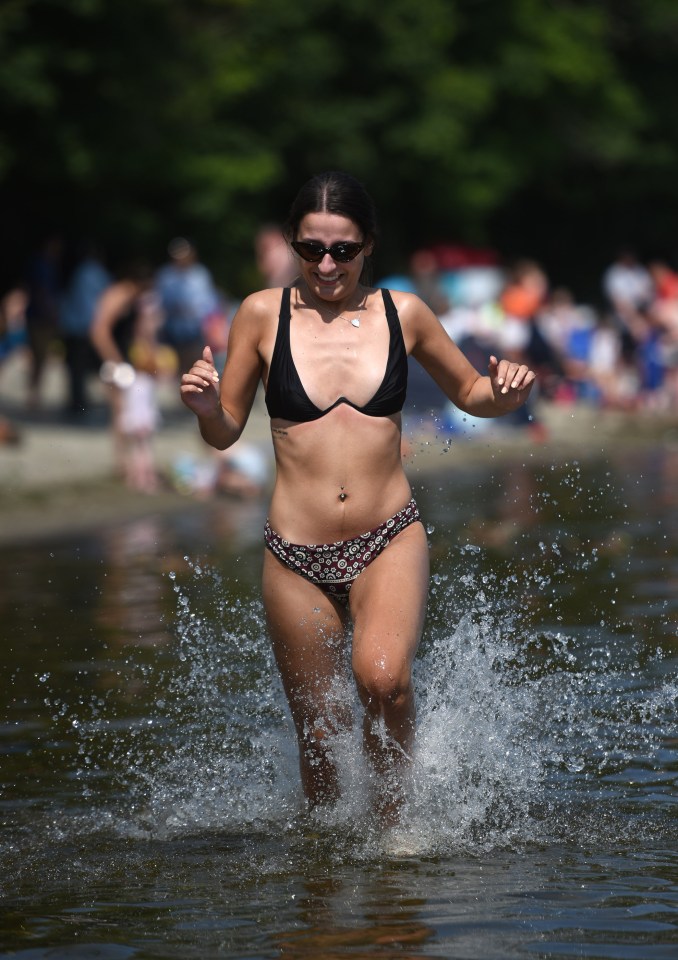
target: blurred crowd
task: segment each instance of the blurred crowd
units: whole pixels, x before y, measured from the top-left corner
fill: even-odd
[[[179,236],[168,244],[166,262],[157,268],[135,260],[113,274],[96,242],[81,243],[76,251],[66,249],[60,236],[46,237],[26,265],[22,281],[0,298],[0,364],[17,349],[28,355],[27,401],[30,408],[39,409],[46,361],[58,357],[63,364],[68,387],[64,416],[77,420],[89,416],[91,379],[96,376],[106,384],[116,456],[121,474],[130,486],[152,492],[158,484],[150,442],[160,420],[155,390],[160,379],[178,378],[209,344],[219,364],[225,356],[230,320],[238,304],[218,287],[191,240]],[[540,263],[527,259],[506,267],[492,251],[440,245],[414,253],[408,273],[380,278],[376,285],[415,292],[430,305],[452,337],[482,373],[490,353],[527,363],[538,371],[538,398],[558,404],[582,403],[615,409],[665,411],[678,410],[678,271],[665,262],[642,263],[631,250],[623,250],[601,275],[598,305],[580,304],[569,289],[553,286]],[[244,445],[205,471],[185,463],[178,467],[178,483],[207,490],[220,486],[244,494],[264,483],[264,470]],[[255,237],[253,253],[262,286],[285,286],[295,279],[294,261],[277,225],[264,225]],[[11,442],[19,437],[11,421],[0,416],[0,442]],[[528,408],[521,416],[534,420]]]
[[[579,303],[570,288],[553,286],[540,263],[525,259],[508,267],[500,266],[492,252],[453,247],[441,247],[416,252],[407,275],[386,277],[378,285],[417,292],[432,307],[451,336],[482,373],[490,353],[527,363],[538,371],[540,398],[557,403],[583,403],[614,409],[668,411],[678,409],[678,272],[666,262],[641,263],[632,251],[624,249],[602,273],[597,305]]]
[[[157,267],[136,259],[112,272],[98,244],[86,241],[69,250],[59,235],[46,237],[28,260],[20,283],[0,297],[0,377],[2,362],[19,350],[27,357],[26,403],[30,411],[38,411],[44,403],[44,382],[48,361],[62,363],[67,387],[62,419],[74,422],[88,422],[93,403],[93,380],[102,381],[109,406],[116,465],[127,486],[152,493],[161,483],[154,460],[152,441],[160,422],[158,388],[162,380],[177,380],[200,356],[207,343],[219,364],[225,357],[230,321],[238,303],[217,287],[209,269],[200,261],[195,244],[183,237],[175,237],[168,245],[166,262]],[[188,492],[206,493],[220,488],[243,496],[258,492],[266,476],[259,457],[243,443],[217,458],[177,463],[175,484]],[[292,281],[292,257],[279,232],[265,225],[255,239],[255,254],[263,285]],[[0,416],[0,443],[18,442],[19,432],[9,418]]]

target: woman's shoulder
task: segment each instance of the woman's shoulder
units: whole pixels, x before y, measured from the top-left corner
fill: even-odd
[[[416,294],[396,289],[384,287],[385,288],[377,288],[378,293],[385,289],[389,293],[394,302],[397,306],[401,305],[411,307],[422,302]]]
[[[440,321],[427,304],[417,295],[411,292],[390,290],[391,295],[396,309],[408,351],[413,352],[419,344],[437,337],[442,329]]]
[[[283,292],[282,288],[266,288],[247,295],[241,302],[237,312],[237,317],[246,317],[249,321],[257,320],[263,322],[273,317],[277,319],[280,309],[281,300]]]
[[[254,310],[261,309],[270,309],[271,304],[275,302],[279,306],[282,293],[282,288],[264,288],[253,292],[247,295],[242,301],[241,308]]]
[[[271,335],[272,331],[276,329],[281,306],[282,288],[267,288],[252,293],[245,297],[240,304],[231,323],[231,336],[239,341],[244,340],[254,343],[260,343]]]
[[[418,319],[425,319],[427,315],[431,313],[430,309],[419,296],[411,292],[402,291],[394,289],[383,288],[388,290],[398,313],[401,322],[406,321],[414,322]]]

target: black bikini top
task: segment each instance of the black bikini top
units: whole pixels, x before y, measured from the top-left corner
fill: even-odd
[[[279,418],[295,422],[306,422],[319,419],[344,402],[367,416],[384,417],[401,411],[405,402],[408,370],[407,355],[398,314],[390,292],[382,288],[385,310],[390,334],[388,358],[384,377],[374,396],[361,408],[342,395],[329,407],[323,410],[314,405],[309,398],[302,384],[292,357],[290,342],[290,288],[283,289],[278,326],[265,397],[266,407],[271,418]]]

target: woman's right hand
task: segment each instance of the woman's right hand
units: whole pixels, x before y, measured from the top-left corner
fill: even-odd
[[[211,348],[205,345],[201,359],[197,360],[188,372],[182,375],[180,391],[182,400],[187,407],[200,418],[210,418],[221,414],[219,382],[219,376],[214,364]]]

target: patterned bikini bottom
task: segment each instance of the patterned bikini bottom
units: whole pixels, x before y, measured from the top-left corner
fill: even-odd
[[[322,545],[303,545],[290,543],[275,532],[267,520],[264,531],[265,544],[280,560],[294,572],[322,588],[328,594],[344,604],[348,604],[348,595],[353,582],[362,571],[380,554],[396,535],[421,518],[416,503],[413,498],[404,508],[372,530],[351,539]]]

